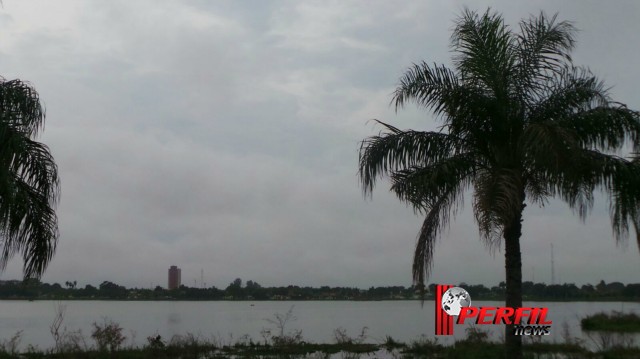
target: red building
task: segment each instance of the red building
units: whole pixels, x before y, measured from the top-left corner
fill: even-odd
[[[168,275],[168,289],[170,290],[177,289],[180,287],[181,283],[181,269],[176,266],[172,266],[169,268]]]

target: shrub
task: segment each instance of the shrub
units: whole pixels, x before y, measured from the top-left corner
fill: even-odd
[[[392,337],[388,335],[387,335],[383,344],[388,350],[403,347],[407,345],[403,343],[396,340]]]
[[[274,346],[285,346],[303,343],[302,331],[298,330],[291,332],[287,332],[286,329],[287,323],[298,319],[293,314],[293,310],[294,306],[291,306],[285,314],[275,313],[273,319],[269,318],[264,320],[275,326],[278,333],[278,335],[272,335],[272,330],[262,329],[261,334],[266,341],[270,336]]]
[[[107,349],[112,352],[117,350],[126,339],[126,337],[122,334],[123,328],[118,324],[104,317],[102,325],[95,322],[92,324],[94,328],[91,336],[96,342],[97,347],[99,351],[106,351]]]
[[[12,356],[18,354],[18,348],[22,338],[23,332],[22,330],[18,330],[9,340],[3,340],[0,344],[0,353],[5,354]]]
[[[355,338],[350,337],[347,333],[346,329],[340,327],[334,330],[334,337],[337,344],[360,344],[364,343],[367,337],[366,333],[369,327],[363,327],[359,336]]]

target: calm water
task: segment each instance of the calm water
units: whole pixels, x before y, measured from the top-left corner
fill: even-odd
[[[387,334],[397,340],[410,341],[425,336],[434,338],[434,301],[426,301],[423,308],[417,301],[311,301],[297,302],[275,301],[242,302],[224,301],[177,302],[95,301],[0,301],[0,340],[9,339],[18,329],[23,331],[22,347],[31,344],[43,349],[52,347],[54,343],[49,328],[54,318],[56,305],[67,305],[63,326],[70,330],[81,330],[89,344],[93,344],[90,335],[92,322],[100,322],[106,317],[120,324],[132,344],[141,345],[146,344],[146,338],[157,333],[166,339],[176,334],[192,333],[210,339],[235,340],[244,335],[248,335],[255,340],[261,340],[260,331],[275,327],[265,319],[273,319],[275,313],[285,314],[292,306],[296,319],[286,324],[286,331],[301,329],[304,340],[318,342],[334,342],[334,329],[342,327],[353,337],[358,337],[363,327],[368,327],[367,336],[369,342],[382,342]],[[548,319],[553,320],[552,335],[543,339],[562,341],[562,325],[565,321],[569,326],[572,335],[587,339],[580,330],[579,322],[582,317],[601,311],[609,312],[613,310],[640,313],[640,303],[602,302],[528,302],[524,306],[549,307]],[[502,326],[480,326],[492,330],[492,340],[500,339]],[[476,301],[473,306],[500,306],[502,302]],[[464,326],[455,326],[454,338],[464,338]],[[452,337],[439,337],[439,342],[452,343]]]

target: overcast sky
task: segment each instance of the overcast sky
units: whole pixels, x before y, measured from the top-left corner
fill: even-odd
[[[428,130],[436,127],[433,115],[410,106],[396,114],[388,104],[399,77],[413,62],[425,61],[450,64],[449,38],[453,21],[466,4],[483,12],[488,6],[502,13],[510,25],[541,10],[573,21],[580,30],[574,61],[588,66],[606,82],[614,98],[638,110],[640,7],[635,1],[492,1],[193,1],[4,1],[0,13],[0,74],[7,79],[19,78],[35,85],[47,109],[46,129],[40,140],[49,145],[59,167],[63,193],[58,207],[60,238],[57,252],[42,280],[49,282],[77,281],[82,286],[108,280],[126,286],[166,286],[169,265],[181,266],[183,284],[199,286],[201,269],[207,286],[225,287],[236,277],[266,285],[355,286],[410,285],[412,254],[422,219],[389,193],[389,181],[380,181],[370,200],[363,197],[357,176],[359,141],[381,130],[368,120],[378,118],[401,128]],[[556,281],[580,284],[604,281],[639,282],[640,257],[636,241],[617,247],[611,233],[607,201],[602,196],[584,225],[562,202],[551,202],[544,210],[531,205],[526,209],[522,243],[524,280],[551,282],[550,245],[554,244]],[[481,245],[469,202],[438,244],[431,282],[496,284],[504,279],[504,252],[491,252]],[[0,279],[21,278],[21,260],[16,256]]]

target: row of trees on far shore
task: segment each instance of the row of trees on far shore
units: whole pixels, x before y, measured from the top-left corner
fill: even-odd
[[[65,285],[44,283],[32,278],[26,281],[13,280],[0,282],[0,299],[105,299],[128,300],[397,300],[420,299],[420,294],[416,287],[391,286],[363,289],[352,287],[302,287],[293,285],[277,287],[263,287],[259,284],[250,280],[243,285],[241,280],[237,279],[222,290],[213,286],[206,288],[182,286],[175,290],[168,290],[159,286],[152,288],[128,288],[106,280],[98,286],[88,285],[79,288],[76,281],[67,281]],[[640,283],[630,284],[615,282],[608,283],[601,281],[595,285],[587,284],[579,286],[572,283],[556,284],[535,283],[528,281],[523,283],[523,296],[525,300],[640,300]],[[458,284],[469,292],[473,300],[504,300],[506,287],[503,281],[496,286],[488,287],[482,285]],[[435,284],[429,284],[425,299],[432,299],[435,292]]]

